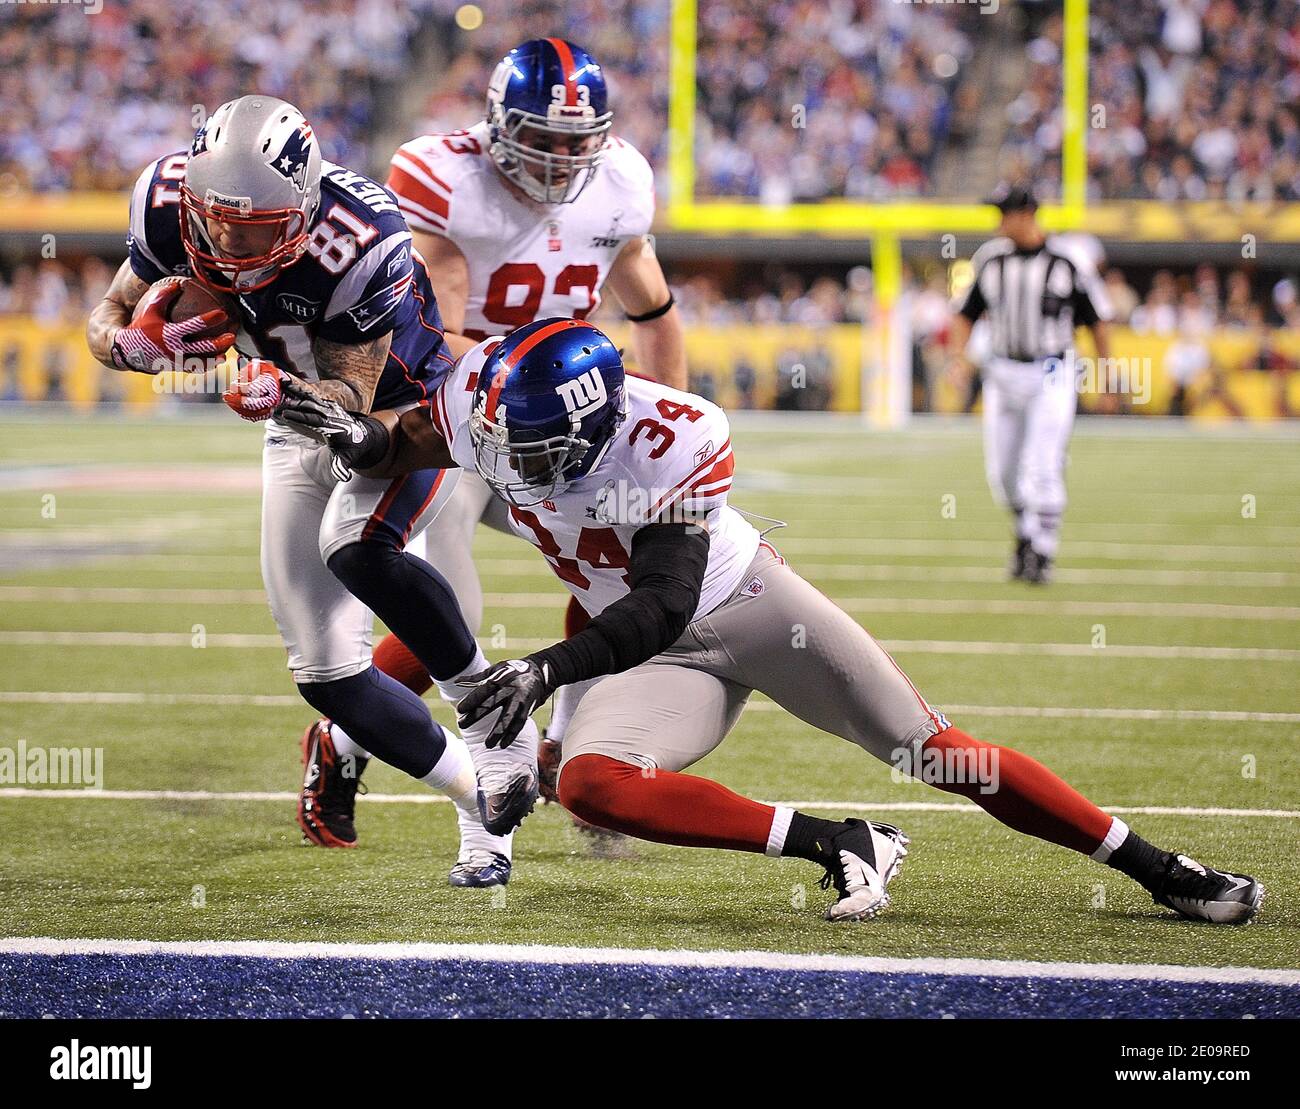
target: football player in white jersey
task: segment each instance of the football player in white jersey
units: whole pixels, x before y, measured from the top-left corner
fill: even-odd
[[[571,682],[601,678],[578,705],[565,739],[557,789],[563,805],[593,823],[656,842],[799,857],[822,865],[838,896],[826,913],[830,920],[869,919],[889,905],[888,884],[900,866],[909,840],[894,826],[861,820],[832,821],[741,797],[717,783],[681,773],[720,744],[755,689],[811,725],[847,739],[907,774],[967,798],[1013,829],[1083,853],[1136,879],[1162,904],[1189,918],[1219,923],[1247,922],[1259,908],[1264,888],[1250,876],[1222,873],[1146,842],[1032,758],[963,733],[926,702],[892,659],[862,627],[793,571],[726,500],[735,467],[727,419],[717,405],[652,381],[625,378],[619,352],[599,330],[584,321],[559,319],[534,322],[502,339],[489,339],[462,357],[424,410],[353,417],[304,391],[287,399],[284,420],[331,443],[338,463],[375,474],[453,463],[474,468],[508,507],[511,528],[534,544],[593,619],[580,633],[521,659],[504,661],[467,680],[475,687],[456,705],[463,727],[491,721],[490,747],[509,747],[530,716],[555,690]]]
[[[500,61],[489,83],[486,119],[469,130],[417,137],[394,154],[388,181],[425,262],[446,330],[478,341],[549,316],[587,317],[601,302],[603,289],[612,289],[631,321],[637,362],[669,385],[684,389],[687,376],[681,320],[649,237],[655,204],[653,170],[637,149],[610,133],[612,118],[602,69],[583,48],[557,37],[524,42]],[[479,522],[508,533],[501,504],[472,470],[466,472],[433,524],[407,547],[447,577],[471,629],[478,633],[482,620],[482,591],[471,549]],[[455,885],[497,885],[508,880],[512,858],[509,837],[493,837],[468,819],[462,822],[462,851],[449,879]],[[376,667],[421,695],[433,684],[425,669],[397,636],[388,636],[375,651]],[[543,765],[555,762],[567,722],[586,687],[579,683],[557,696],[541,753]],[[315,724],[318,741],[352,748],[340,727]],[[572,599],[564,621],[570,635],[585,627],[587,611]],[[478,765],[507,757],[473,748]]]

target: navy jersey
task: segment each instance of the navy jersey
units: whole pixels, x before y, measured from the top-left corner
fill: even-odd
[[[413,254],[411,235],[392,195],[382,184],[327,161],[322,168],[321,202],[303,255],[265,287],[240,296],[236,349],[246,357],[260,356],[307,381],[319,380],[310,346],[315,338],[346,344],[362,344],[392,333],[390,354],[375,395],[375,410],[425,400],[454,363],[444,343],[442,322],[423,262]],[[188,154],[184,151],[155,161],[140,176],[133,191],[128,245],[132,270],[150,284],[170,274],[191,275],[180,232],[180,190]]]

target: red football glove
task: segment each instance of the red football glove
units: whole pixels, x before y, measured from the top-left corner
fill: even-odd
[[[543,737],[538,748],[539,793],[545,803],[558,803],[557,780],[559,767],[562,760],[562,748],[560,743]]]
[[[237,380],[223,393],[222,398],[227,405],[245,420],[257,422],[263,421],[273,415],[283,399],[281,384],[283,373],[272,362],[255,357],[240,366]]]
[[[162,280],[152,286],[138,304],[133,321],[116,332],[111,349],[112,362],[120,369],[153,374],[176,367],[178,357],[208,357],[222,354],[235,344],[235,335],[230,330],[219,331],[232,325],[225,313],[218,309],[177,322],[167,320],[168,310],[182,292],[183,278]]]

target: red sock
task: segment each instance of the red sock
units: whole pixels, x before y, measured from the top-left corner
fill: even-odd
[[[683,846],[722,848],[764,853],[775,814],[775,808],[749,800],[708,779],[662,770],[651,771],[601,755],[583,753],[565,764],[558,786],[561,803],[571,812],[587,822],[643,839]]]
[[[391,677],[418,695],[422,695],[432,687],[433,681],[424,666],[394,634],[388,634],[381,642],[374,652],[374,665],[382,672]]]
[[[1106,837],[1113,819],[1037,761],[1013,749],[982,742],[952,726],[924,743],[918,777],[944,791],[959,794],[977,803],[996,819],[1018,831],[1087,854],[1092,854]],[[942,765],[952,774],[954,766],[964,769],[964,781],[946,782],[936,771]],[[992,770],[997,789],[986,793],[987,782],[977,781],[975,770]],[[932,771],[928,759],[936,760]]]
[[[566,609],[564,625],[564,635],[565,639],[571,638],[586,628],[590,620],[590,616],[573,595],[571,595]]]

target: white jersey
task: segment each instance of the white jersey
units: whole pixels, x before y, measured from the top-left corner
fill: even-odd
[[[592,180],[573,203],[549,205],[532,201],[513,189],[488,155],[488,125],[485,121],[468,130],[445,135],[426,135],[402,145],[393,158],[388,183],[411,230],[436,233],[453,241],[468,263],[469,280],[463,333],[475,340],[513,330],[541,318],[566,315],[584,320],[600,304],[600,290],[616,257],[628,242],[648,234],[654,215],[653,171],[644,157],[631,145],[612,136]]]
[[[540,550],[556,574],[592,617],[629,592],[628,571],[633,534],[643,526],[682,518],[681,514],[707,517],[710,536],[708,562],[694,619],[706,615],[737,590],[760,545],[760,534],[741,514],[726,504],[734,468],[728,421],[721,408],[702,398],[650,380],[626,378],[626,417],[605,455],[591,473],[537,506],[508,508],[510,529]],[[489,339],[464,355],[434,394],[430,415],[461,467],[472,470],[476,464],[469,426],[473,393],[483,361],[497,339]]]

